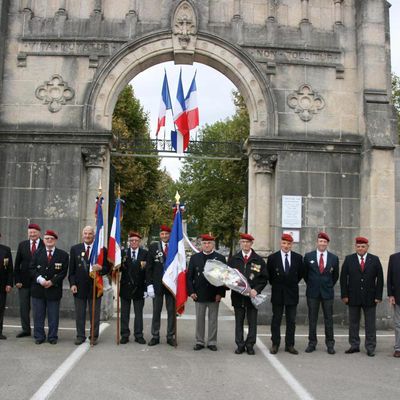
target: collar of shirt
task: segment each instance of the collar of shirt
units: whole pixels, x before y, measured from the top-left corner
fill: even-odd
[[[290,266],[291,262],[291,251],[290,251],[286,253],[283,251],[281,249],[280,253],[281,252],[282,265],[284,266],[285,264],[286,254],[288,255],[288,261]]]
[[[36,247],[37,249],[39,242],[39,240],[30,240],[30,245],[32,248],[32,245],[35,241]]]
[[[46,253],[48,254],[50,250],[53,256],[55,249],[55,247],[51,249],[50,248],[46,248]]]
[[[88,244],[84,243],[85,249],[85,253],[90,245],[90,252],[92,249],[93,242],[92,244]]]
[[[369,253],[365,253],[364,256],[362,256],[365,264],[366,261],[367,255]],[[357,255],[359,263],[361,263],[361,257],[358,253]]]
[[[242,249],[242,255],[244,259],[247,255],[248,259],[249,259],[252,253],[252,250],[248,251],[250,252],[246,254]]]

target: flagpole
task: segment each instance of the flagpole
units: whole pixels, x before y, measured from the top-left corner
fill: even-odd
[[[119,269],[118,267],[116,271],[117,291],[117,331],[116,342],[118,346],[120,343],[120,333],[119,335],[120,329],[120,284],[119,273]],[[118,184],[117,195],[117,199],[120,200],[120,195],[121,193],[120,188],[120,184]]]
[[[175,310],[174,314],[175,332],[175,348],[177,347],[178,343],[178,334],[177,319],[176,300],[176,293],[175,296]],[[180,212],[180,208],[179,210],[180,204],[180,196],[177,190],[175,197],[176,202],[177,212]]]

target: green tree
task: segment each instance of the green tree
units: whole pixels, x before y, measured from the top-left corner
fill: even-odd
[[[397,119],[398,117],[397,124],[399,137],[400,135],[400,77],[393,73],[392,76],[392,98],[393,104],[397,112]]]
[[[198,233],[205,232],[212,232],[220,243],[227,245],[232,253],[235,240],[243,223],[243,217],[246,204],[247,171],[248,163],[245,157],[241,161],[200,159],[189,156],[184,162],[178,187],[186,205],[186,217],[190,223],[194,223]],[[202,143],[198,145],[198,151],[207,157],[207,142],[243,142],[249,136],[249,117],[243,99],[238,93],[234,92],[234,100],[236,107],[236,113],[232,118],[206,126],[201,130],[199,137]]]

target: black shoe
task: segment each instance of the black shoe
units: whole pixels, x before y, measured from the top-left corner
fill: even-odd
[[[336,352],[333,347],[331,347],[327,348],[327,350],[328,354],[333,355],[336,353]]]
[[[196,344],[193,348],[193,350],[198,351],[204,349],[204,345],[198,344]]]
[[[245,347],[243,346],[238,346],[234,353],[237,354],[241,354],[245,352]]]
[[[360,350],[361,349],[357,348],[350,347],[349,349],[345,351],[345,354],[351,354],[360,352]]]
[[[56,339],[50,339],[48,342],[53,345],[57,344],[58,340]]]
[[[173,347],[176,347],[176,340],[173,338],[168,338],[167,340],[167,344],[168,344]]]
[[[35,342],[35,344],[39,345],[45,342],[45,339],[36,339]]]
[[[0,335],[0,340],[6,340],[7,338],[5,335],[1,334]]]
[[[135,338],[135,342],[139,343],[140,344],[146,344],[146,340],[142,337],[138,337],[140,338]]]
[[[255,355],[255,352],[253,346],[247,346],[247,354],[250,355]]]
[[[293,355],[298,355],[298,351],[293,347],[295,346],[287,346],[286,348],[285,346],[285,351]]]
[[[374,357],[375,356],[375,352],[373,350],[369,350],[368,349],[367,354],[369,357]]]
[[[159,344],[160,342],[160,340],[156,338],[153,337],[150,341],[149,340],[148,346],[154,346]]]
[[[129,338],[127,337],[122,337],[120,340],[120,344],[125,344],[129,342]]]
[[[270,350],[270,354],[277,354],[279,349],[279,346],[277,345],[272,345],[271,349]]]
[[[32,335],[31,334],[30,332],[25,332],[23,331],[19,333],[16,336],[16,338],[28,337]]]
[[[213,351],[217,351],[217,346],[215,345],[209,345],[207,346],[209,350]]]
[[[315,351],[316,349],[316,347],[311,345],[308,345],[306,349],[305,350],[306,353],[311,353]]]
[[[76,345],[80,345],[84,343],[86,339],[84,338],[76,338],[75,342],[73,343]]]

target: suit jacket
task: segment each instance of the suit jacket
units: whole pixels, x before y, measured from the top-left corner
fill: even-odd
[[[321,297],[322,299],[329,300],[334,298],[334,287],[339,277],[339,260],[336,255],[328,251],[327,254],[327,260],[324,271],[321,275],[319,268],[319,261],[317,258],[317,250],[305,254],[303,262],[304,266],[304,279],[307,284],[306,296],[310,298],[317,298]]]
[[[388,269],[387,274],[387,288],[388,296],[394,296],[397,305],[400,305],[400,252],[392,254],[389,259]]]
[[[131,255],[131,249],[127,248],[122,254],[121,274],[120,289],[120,297],[126,300],[138,300],[143,299],[146,288],[146,265],[148,253],[146,249],[140,248],[136,250],[136,260],[133,262]]]
[[[32,258],[30,240],[25,240],[19,243],[16,255],[14,270],[14,283],[22,283],[23,288],[29,288],[31,285],[31,277],[30,273],[29,268]],[[44,247],[44,243],[42,239],[39,239],[39,244],[36,251]]]
[[[259,294],[264,289],[268,281],[268,274],[266,264],[262,257],[257,254],[253,249],[246,265],[241,251],[234,255],[230,260],[228,264],[230,267],[235,268],[246,277],[251,288],[256,290]],[[233,307],[254,307],[251,302],[250,297],[239,294],[238,292],[232,291],[231,294],[231,300]]]
[[[44,247],[34,253],[30,266],[30,270],[32,279],[31,284],[31,297],[52,300],[60,300],[62,296],[62,289],[63,281],[67,274],[68,268],[68,253],[58,248],[55,248],[52,257],[49,263],[47,256],[46,248]],[[49,288],[45,288],[36,281],[39,276],[41,276],[47,280],[51,280],[53,285]]]
[[[93,279],[89,276],[90,267],[90,263],[85,253],[85,247],[84,243],[80,243],[71,247],[70,251],[68,281],[69,279],[70,286],[76,285],[78,290],[74,296],[83,299],[92,298],[93,290]],[[102,270],[98,273],[101,275],[105,275],[109,273],[109,267],[107,261],[107,253],[104,247],[104,256]]]
[[[299,288],[298,284],[303,277],[303,259],[301,255],[295,252],[291,251],[290,268],[288,274],[285,273],[280,251],[279,251],[269,255],[267,262],[267,266],[270,282],[272,287],[271,292],[271,303],[278,305],[297,305],[299,301]]]
[[[4,245],[0,245],[0,292],[4,292],[6,286],[13,286],[13,263],[11,251],[10,247]]]
[[[217,260],[226,263],[225,257],[217,252],[213,251],[212,253],[207,255],[202,252],[197,253],[191,256],[187,273],[187,289],[189,297],[193,293],[197,294],[197,302],[215,302],[216,296],[219,295],[224,297],[226,289],[223,286],[217,287],[208,282],[203,273],[205,264],[207,260]]]
[[[146,279],[147,285],[153,285],[154,289],[156,295],[162,295],[164,292],[164,286],[162,282],[164,271],[164,267],[166,260],[166,258],[163,253],[161,241],[152,243],[149,247],[146,268]]]
[[[383,286],[383,272],[381,263],[378,257],[372,254],[368,253],[365,262],[364,272],[361,271],[361,267],[356,253],[346,256],[343,264],[340,276],[341,294],[342,298],[348,297],[349,300],[348,305],[353,306],[375,306],[375,299],[382,300]]]

